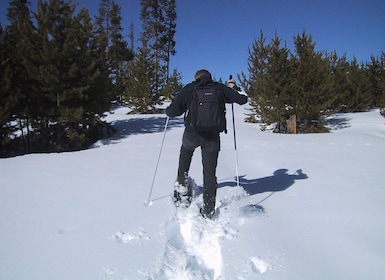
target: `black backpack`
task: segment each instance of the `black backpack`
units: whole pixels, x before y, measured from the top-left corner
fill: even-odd
[[[215,85],[215,83],[205,85],[201,86],[196,86],[193,90],[191,94],[191,100],[190,107],[186,114],[187,123],[195,130],[201,132],[219,132],[226,131],[226,120],[225,116],[226,112],[224,93]]]

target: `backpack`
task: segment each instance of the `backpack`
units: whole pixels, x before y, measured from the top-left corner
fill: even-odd
[[[213,83],[206,85],[200,86],[196,86],[193,90],[191,94],[191,101],[189,109],[186,113],[186,117],[187,123],[194,129],[199,132],[219,132],[226,131],[226,120],[225,116],[226,112],[225,101],[223,92]]]

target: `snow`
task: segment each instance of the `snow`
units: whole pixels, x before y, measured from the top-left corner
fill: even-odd
[[[170,199],[175,178],[183,128],[182,118],[170,119],[149,205],[147,203],[161,145],[166,117],[162,115],[127,115],[128,108],[119,108],[106,118],[120,131],[110,139],[99,141],[90,149],[78,152],[49,154],[35,154],[0,160],[0,279],[36,279],[40,280],[97,279],[321,279],[382,279],[385,272],[385,171],[385,121],[378,110],[362,113],[334,115],[328,120],[333,132],[326,134],[286,135],[262,132],[257,124],[243,123],[245,106],[234,105],[236,124],[237,146],[241,187],[237,187],[234,146],[230,110],[228,110],[228,134],[222,134],[218,170],[217,216],[213,221],[200,218],[199,208],[202,204],[202,169],[199,149],[194,155],[190,175],[194,180],[195,199],[189,209],[177,212]]]

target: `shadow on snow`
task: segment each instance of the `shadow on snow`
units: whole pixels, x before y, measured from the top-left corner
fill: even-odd
[[[295,180],[301,180],[309,178],[301,169],[292,174],[288,174],[288,169],[279,169],[274,171],[273,175],[261,178],[253,179],[246,179],[245,176],[240,176],[240,187],[244,189],[248,195],[252,195],[270,192],[267,196],[255,204],[247,205],[242,207],[241,211],[250,212],[265,212],[263,207],[258,205],[270,197],[277,192],[284,191],[290,187],[295,184]],[[217,188],[226,187],[236,187],[237,185],[236,178],[230,181],[221,182],[217,184]],[[197,186],[194,189],[194,197],[197,197],[203,193],[203,189],[202,186]],[[157,198],[151,200],[153,201],[160,200],[166,198],[170,196],[170,194]],[[223,207],[232,202],[227,200],[227,202],[223,202],[219,208]]]
[[[240,186],[245,190],[248,195],[253,195],[267,192],[271,192],[267,196],[258,202],[254,204],[246,205],[240,208],[242,215],[247,216],[252,216],[261,213],[265,213],[265,209],[259,204],[271,197],[275,192],[283,191],[287,189],[295,183],[295,180],[301,180],[306,179],[309,177],[303,173],[301,169],[292,174],[288,174],[288,169],[279,169],[274,171],[273,175],[261,178],[253,179],[246,179],[245,176],[240,176],[239,181]],[[222,182],[218,184],[218,188],[228,186],[233,187],[237,186],[236,180],[232,181]],[[222,204],[219,208],[225,207],[231,201],[227,201],[222,203]]]
[[[273,192],[284,191],[295,183],[295,180],[303,179],[307,179],[309,177],[303,173],[301,169],[297,170],[294,174],[288,174],[288,169],[279,169],[274,172],[272,176],[254,179],[246,179],[244,175],[239,178],[240,185],[249,195],[253,195],[266,192]],[[226,182],[222,182],[218,184],[218,188],[228,186],[235,186],[238,184],[234,181],[230,181]]]
[[[104,144],[109,144],[126,138],[131,135],[144,134],[163,132],[166,124],[167,117],[151,117],[147,118],[135,118],[124,120],[120,120],[113,123],[113,126],[116,131],[114,135],[107,139],[103,140]],[[167,130],[177,127],[183,126],[183,118],[170,118],[168,123]]]
[[[331,128],[332,131],[348,128],[350,127],[350,123],[351,118],[348,118],[342,114],[335,114],[325,120],[325,125],[330,128]]]

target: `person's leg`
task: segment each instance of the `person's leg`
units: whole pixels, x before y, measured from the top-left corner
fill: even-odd
[[[189,132],[185,130],[182,141],[182,145],[180,150],[178,170],[177,176],[177,180],[174,187],[174,203],[178,206],[189,207],[192,197],[192,185],[188,181],[188,174],[190,167],[193,154],[197,146],[199,146],[200,141],[194,133]]]
[[[200,136],[193,132],[185,130],[183,136],[182,141],[182,145],[180,150],[179,161],[177,180],[180,184],[184,184],[186,179],[187,178],[190,167],[193,154],[195,150],[200,144]]]
[[[187,149],[182,145],[181,150],[180,148],[179,162],[177,178],[178,183],[185,185],[187,179],[194,150],[191,150]]]
[[[203,198],[204,206],[202,210],[202,215],[206,216],[211,218],[215,211],[216,196],[217,190],[217,182],[216,173],[217,161],[220,148],[220,142],[219,137],[212,140],[203,140],[201,145],[202,153],[203,175],[203,183],[204,187],[203,194]]]

